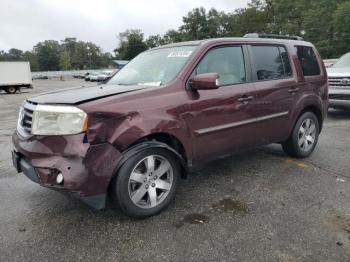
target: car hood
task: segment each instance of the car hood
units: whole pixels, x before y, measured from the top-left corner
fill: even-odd
[[[327,72],[328,76],[333,77],[350,77],[350,67],[339,68],[333,67],[335,68],[332,67],[328,68],[327,67]]]
[[[132,86],[118,85],[97,85],[99,86],[87,87],[76,87],[67,89],[63,89],[44,93],[34,96],[28,99],[29,101],[40,104],[79,104],[90,101],[110,96],[122,94],[139,90],[147,88],[144,86],[136,85]]]

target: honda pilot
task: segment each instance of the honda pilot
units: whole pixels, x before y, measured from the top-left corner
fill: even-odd
[[[13,164],[18,172],[23,172],[28,178],[45,187],[71,193],[92,207],[99,209],[104,208],[108,196],[115,200],[126,214],[138,218],[151,216],[163,210],[173,201],[180,179],[185,177],[195,167],[213,160],[245,150],[273,143],[279,143],[288,155],[297,158],[307,158],[315,149],[328,107],[328,91],[326,70],[318,53],[313,44],[297,39],[249,38],[226,38],[177,43],[158,47],[141,53],[116,74],[108,82],[91,87],[82,87],[40,94],[25,100],[20,109],[17,129],[12,136],[14,148],[12,154]]]

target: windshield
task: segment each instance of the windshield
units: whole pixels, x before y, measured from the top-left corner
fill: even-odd
[[[346,67],[350,67],[350,53],[348,53],[344,55],[332,66],[335,67],[343,68]]]
[[[167,84],[174,79],[197,47],[198,46],[179,46],[177,47],[173,47],[157,49],[144,52],[139,55],[131,61],[116,74],[107,84],[132,85],[141,85],[158,86]]]

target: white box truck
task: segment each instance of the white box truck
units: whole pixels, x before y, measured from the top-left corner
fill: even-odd
[[[22,88],[32,88],[32,79],[30,67],[30,62],[0,62],[0,90],[4,90],[6,93],[13,94],[20,90]]]

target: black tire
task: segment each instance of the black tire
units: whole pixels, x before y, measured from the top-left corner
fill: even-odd
[[[300,116],[295,125],[293,129],[292,133],[288,139],[288,140],[282,143],[282,147],[285,153],[292,157],[297,158],[305,158],[309,156],[314,150],[317,144],[319,135],[320,126],[319,121],[315,114],[312,112],[305,112]],[[302,124],[304,124],[307,119],[308,119],[312,120],[315,125],[315,136],[313,144],[307,149],[309,150],[303,150],[301,146],[300,147],[298,142],[300,138],[299,136],[301,135],[300,131]]]
[[[6,88],[5,91],[6,93],[11,94],[15,94],[18,90],[18,88],[16,87],[11,87],[13,86]]]
[[[127,160],[121,167],[112,182],[112,191],[111,189],[112,198],[117,201],[120,207],[124,213],[132,217],[139,218],[144,218],[152,216],[157,214],[167,208],[170,203],[174,200],[179,178],[181,173],[181,167],[177,159],[173,153],[163,148],[147,148],[134,155]],[[164,198],[157,206],[153,207],[144,208],[140,207],[133,202],[129,193],[129,179],[133,170],[138,164],[141,161],[148,156],[152,155],[160,156],[165,159],[169,162],[173,172],[172,173],[172,185],[166,196]],[[139,187],[143,186],[143,184]]]

